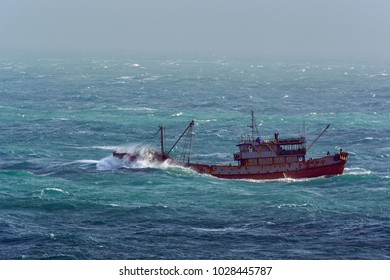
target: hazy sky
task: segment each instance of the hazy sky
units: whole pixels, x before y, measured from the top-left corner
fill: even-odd
[[[99,50],[165,52],[208,53],[222,53],[272,55],[334,55],[390,57],[390,0],[192,0],[39,0],[0,0],[0,50],[18,49],[23,50],[35,49],[50,50]]]

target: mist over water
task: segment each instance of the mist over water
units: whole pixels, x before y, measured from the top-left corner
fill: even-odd
[[[390,40],[388,34],[390,23],[388,15],[389,3],[385,0],[373,0],[369,2],[360,0],[348,0],[308,1],[304,0],[284,1],[251,0],[233,1],[216,0],[212,1],[179,0],[153,1],[136,1],[118,0],[114,3],[102,1],[82,0],[58,0],[54,2],[49,0],[39,0],[39,2],[3,0],[0,4],[0,31],[3,40],[0,48],[2,52],[13,50],[24,52],[34,50],[45,54],[58,51],[67,53],[84,51],[87,55],[92,52],[101,51],[109,53],[127,52],[136,53],[145,52],[152,54],[167,52],[174,56],[185,54],[221,54],[252,56],[257,55],[282,58],[297,56],[304,60],[310,57],[315,57],[341,59],[347,57],[358,59],[365,58],[389,61]],[[133,66],[142,65],[134,61]]]

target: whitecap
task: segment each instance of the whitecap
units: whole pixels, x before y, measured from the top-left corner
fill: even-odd
[[[113,203],[109,204],[111,207],[117,207],[121,206],[118,204]]]
[[[137,154],[137,160],[132,160],[129,156],[125,156],[122,158],[115,157],[112,155],[108,156],[98,161],[96,165],[97,170],[104,171],[111,170],[115,170],[123,168],[132,169],[155,168],[161,168],[161,162],[155,160],[154,155],[148,147],[143,147],[141,148],[139,144],[135,144],[124,147],[120,147],[116,152],[122,152],[132,154]]]
[[[96,163],[96,169],[100,171],[105,171],[123,169],[146,169],[150,168],[157,169],[163,169],[169,171],[169,169],[173,169],[185,171],[186,174],[197,173],[191,169],[187,167],[182,166],[181,163],[174,161],[176,160],[168,159],[162,162],[155,159],[155,152],[146,147],[141,148],[134,146],[123,150],[119,150],[119,152],[123,152],[131,154],[136,154],[137,158],[134,160],[127,156],[126,155],[122,158],[115,157],[112,155],[106,157],[100,160]]]
[[[156,109],[145,107],[118,107],[117,110],[128,111],[147,111],[149,112],[156,111]]]
[[[99,161],[96,165],[96,169],[100,171],[116,170],[117,169],[121,168],[123,165],[123,163],[121,159],[117,158],[112,155],[109,156],[104,158]]]
[[[113,151],[118,149],[118,147],[116,146],[92,146],[93,149],[109,150]],[[89,147],[83,147],[86,148],[91,148]]]
[[[60,165],[62,166],[67,166],[75,164],[96,164],[100,161],[96,160],[88,159],[85,159],[81,160],[77,160],[69,162],[67,162]]]
[[[372,174],[372,171],[364,169],[365,168],[353,167],[351,168],[345,168],[345,172],[344,172],[345,174],[354,175],[365,175]]]
[[[381,73],[368,76],[371,78],[376,77],[386,77],[390,75],[388,74],[383,72]]]
[[[60,192],[66,194],[67,194],[69,193],[59,188],[49,187],[51,188],[45,188],[44,191],[55,191]]]
[[[176,116],[181,116],[184,114],[182,112],[178,112],[178,113],[172,115],[173,117]]]
[[[161,77],[159,76],[149,76],[151,77],[147,77],[142,80],[144,81],[155,81],[159,79]]]
[[[98,160],[85,159],[83,160],[77,160],[73,162],[76,163],[80,163],[91,164],[95,164],[99,162]]]
[[[66,195],[70,195],[69,194],[68,192],[63,190],[59,188],[49,187],[51,188],[46,188],[41,191],[40,194],[41,197],[45,195],[47,193],[61,193]]]
[[[198,123],[205,123],[212,122],[216,122],[219,120],[215,119],[207,119],[203,120],[197,120]]]
[[[303,204],[281,204],[277,206],[278,209],[286,207],[290,208],[305,207],[309,205],[305,203]]]
[[[69,121],[69,119],[68,118],[64,118],[60,117],[58,118],[52,118],[52,120],[56,120],[65,121]]]
[[[133,79],[133,76],[122,76],[116,79],[126,80],[130,80]]]

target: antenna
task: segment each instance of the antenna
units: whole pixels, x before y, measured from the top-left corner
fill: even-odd
[[[258,136],[259,134],[258,129],[257,127],[255,118],[253,108],[251,111],[251,125],[247,125],[252,129],[252,140],[254,139],[255,135]]]

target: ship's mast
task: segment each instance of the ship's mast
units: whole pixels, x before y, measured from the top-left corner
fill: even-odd
[[[256,123],[256,121],[254,116],[254,112],[255,111],[251,110],[251,125],[247,126],[250,127],[252,130],[252,140],[259,135],[258,129]]]
[[[160,126],[160,133],[161,149],[161,154],[164,159],[165,153],[165,147],[164,132],[165,128],[162,126]]]

